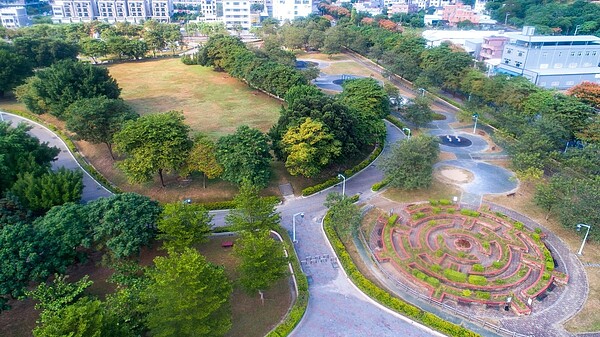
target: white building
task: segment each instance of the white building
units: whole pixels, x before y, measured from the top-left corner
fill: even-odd
[[[17,28],[30,25],[31,23],[27,15],[25,7],[9,7],[5,8],[0,8],[0,23],[3,27],[8,28]]]
[[[127,10],[128,14],[127,21],[138,23],[151,17],[150,4],[148,0],[127,0]]]
[[[223,21],[227,29],[234,29],[240,27],[244,30],[249,30],[251,27],[250,12],[251,4],[249,0],[223,0]]]
[[[478,13],[487,13],[486,8],[485,8],[488,1],[486,0],[475,0],[475,3],[473,7],[474,11]]]
[[[93,21],[97,17],[96,6],[96,2],[92,0],[56,0],[52,6],[53,14],[52,20],[56,23],[64,23],[87,22]]]
[[[313,11],[313,0],[273,0],[273,18],[277,19],[281,24],[285,21],[292,21],[297,18],[301,18],[310,15]]]
[[[128,14],[127,9],[127,5],[125,0],[98,0],[97,4],[98,6],[98,20],[110,23],[126,21]]]
[[[151,18],[159,22],[170,22],[171,15],[173,14],[173,5],[171,0],[152,0],[150,3],[151,7],[151,11],[152,15]]]

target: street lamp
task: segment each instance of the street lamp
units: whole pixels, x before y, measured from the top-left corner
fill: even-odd
[[[302,212],[298,212],[300,213],[295,213],[293,216],[293,243],[297,243],[296,236],[296,216],[300,215],[302,219],[304,217],[304,213]]]
[[[343,186],[342,193],[342,197],[345,198],[345,191],[346,177],[344,175],[340,174],[338,174],[337,177],[339,179],[343,179]]]
[[[421,92],[421,96],[424,97],[425,95],[425,91],[427,90],[423,88],[419,88],[417,89]]]
[[[589,234],[590,228],[592,226],[581,223],[583,224],[577,224],[576,227],[578,232],[581,231],[581,227],[586,227],[587,229],[586,233],[583,240],[582,244],[577,254],[581,256],[584,248],[585,243]]]
[[[574,36],[576,36],[579,28],[581,27],[581,25],[577,25],[574,33]]]
[[[474,127],[473,132],[475,135],[476,131],[477,123],[479,115],[478,113],[474,113],[472,116],[472,117],[474,120]]]
[[[504,26],[505,25],[506,27],[507,24],[508,16],[510,16],[510,13],[506,13],[505,18]]]
[[[410,139],[411,135],[411,130],[408,128],[404,127],[403,129],[402,127],[402,130],[405,134],[407,137],[407,139]]]

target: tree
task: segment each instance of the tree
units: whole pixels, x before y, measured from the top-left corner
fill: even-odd
[[[30,61],[35,68],[48,67],[62,60],[68,60],[75,61],[79,52],[77,44],[74,42],[55,37],[29,36],[24,36],[13,39],[13,45],[16,53]]]
[[[141,246],[148,246],[155,235],[156,224],[161,211],[158,203],[144,196],[133,193],[122,193],[111,197],[98,199],[86,205],[87,222],[92,224],[94,242],[101,247],[108,248],[113,257],[117,259],[126,258],[138,254]]]
[[[329,29],[325,32],[325,36],[323,42],[322,51],[329,56],[330,59],[333,54],[341,53],[344,43],[346,40],[344,32],[340,26],[336,26]]]
[[[114,134],[120,131],[126,121],[135,119],[139,116],[121,99],[110,99],[103,96],[98,97],[87,98],[76,101],[67,108],[67,121],[66,125],[69,130],[76,133],[79,138],[96,144],[105,143],[113,160],[112,143]]]
[[[568,94],[577,97],[581,101],[592,106],[597,109],[600,109],[600,84],[589,82],[583,82],[567,90]]]
[[[69,276],[65,275],[55,274],[54,279],[50,284],[42,283],[33,290],[26,293],[27,296],[39,302],[35,306],[36,310],[46,311],[46,313],[52,312],[56,312],[76,301],[82,295],[86,288],[92,285],[94,281],[90,281],[88,275],[86,275],[78,281],[71,283],[66,282]]]
[[[206,188],[206,178],[213,179],[219,177],[223,172],[223,167],[218,163],[216,155],[216,144],[206,135],[199,133],[194,138],[194,143],[182,171],[182,175],[187,175],[192,172],[202,172],[203,178],[203,187]]]
[[[392,146],[391,153],[381,162],[381,167],[385,174],[385,179],[389,181],[390,186],[407,189],[415,189],[427,187],[431,184],[433,169],[433,165],[437,159],[439,152],[438,140],[430,136],[417,136],[402,141]]]
[[[246,183],[241,186],[240,191],[234,199],[235,208],[231,210],[225,219],[226,223],[231,226],[237,231],[248,232],[275,230],[279,226],[281,219],[280,215],[275,208],[277,201],[267,198],[260,197],[258,193],[259,189],[255,186]]]
[[[283,150],[287,154],[286,167],[291,175],[295,175],[300,174],[306,177],[313,177],[319,173],[321,169],[330,163],[341,154],[341,142],[335,138],[323,124],[318,121],[314,121],[308,116],[303,123],[297,127],[290,127],[282,139]]]
[[[165,204],[158,223],[158,228],[159,232],[158,239],[163,241],[163,246],[169,251],[181,252],[186,248],[190,248],[199,243],[205,242],[211,230],[211,224],[212,216],[200,205],[187,204],[179,202]]]
[[[167,257],[158,257],[154,259],[155,269],[150,272],[150,283],[143,293],[144,303],[147,314],[147,324],[153,336],[159,337],[182,336],[180,337],[223,336],[231,327],[231,316],[229,302],[229,297],[232,291],[232,287],[226,276],[222,267],[214,266],[195,250],[188,248],[179,254],[173,252]]]
[[[0,45],[0,98],[3,98],[5,92],[10,91],[23,82],[32,72],[32,66],[26,58],[18,54],[11,48]]]
[[[18,174],[32,173],[36,176],[40,175],[48,171],[60,150],[55,147],[49,147],[47,143],[40,143],[38,139],[26,133],[32,128],[23,123],[11,128],[10,123],[1,122],[0,125],[0,157],[0,193],[2,194],[11,187],[18,178]]]
[[[48,68],[37,71],[35,77],[17,89],[17,98],[25,104],[29,110],[39,114],[48,112],[59,118],[64,118],[65,111],[71,104],[80,99],[102,96],[112,99],[117,99],[121,93],[116,81],[109,74],[107,68],[96,67],[90,64],[69,60],[62,60]]]
[[[417,128],[422,127],[433,121],[434,113],[430,106],[431,102],[428,98],[420,97],[416,97],[411,104],[407,104],[404,108],[403,114],[406,120],[414,124]]]
[[[85,38],[80,40],[79,44],[81,49],[81,54],[89,57],[92,59],[93,63],[97,63],[97,58],[106,56],[109,52],[109,49],[105,41],[99,39],[89,38]]]
[[[337,193],[331,193],[327,195],[325,205],[329,210],[327,215],[339,235],[343,238],[348,239],[354,234],[357,229],[361,217],[359,208],[353,202],[351,198],[347,198]]]
[[[271,156],[266,135],[255,129],[243,125],[238,128],[234,134],[228,135],[220,138],[217,143],[217,160],[223,167],[222,179],[241,185],[242,181],[246,181],[258,187],[263,187],[267,186],[271,173]]]
[[[48,210],[54,206],[61,205],[70,202],[80,202],[83,189],[83,173],[79,170],[73,171],[62,168],[55,172],[49,172],[36,177],[33,173],[26,173],[19,175],[17,180],[11,188],[10,192],[19,198],[21,203],[34,212],[42,212]]]
[[[85,297],[72,304],[64,307],[54,312],[42,312],[39,325],[34,328],[33,333],[34,337],[61,337],[65,336],[80,337],[98,337],[102,336],[103,320],[104,315],[102,302]]]
[[[187,159],[192,143],[188,135],[190,128],[184,122],[184,117],[181,112],[172,111],[165,113],[158,113],[145,115],[136,120],[128,121],[119,132],[115,134],[113,138],[116,152],[126,154],[127,158],[118,165],[124,172],[131,182],[140,183],[150,181],[155,173],[159,175],[161,184],[164,188],[163,172],[175,171],[181,168]]]
[[[240,266],[240,282],[243,288],[250,293],[258,291],[263,300],[263,295],[262,291],[271,287],[275,282],[288,275],[287,264],[288,260],[284,253],[282,243],[274,240],[268,231],[262,231],[255,233],[243,232],[234,247],[234,254],[241,259]]]
[[[357,79],[347,80],[342,83],[343,91],[340,97],[342,101],[351,107],[359,111],[366,116],[382,119],[389,114],[389,99],[387,94],[383,87],[375,80],[371,78],[361,78]]]

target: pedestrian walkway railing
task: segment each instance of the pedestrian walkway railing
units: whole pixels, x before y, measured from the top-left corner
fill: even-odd
[[[366,239],[362,230],[359,230],[359,234],[361,243],[369,255],[371,261],[365,261],[375,264],[379,271],[399,289],[431,305],[434,305],[442,309],[447,312],[466,319],[472,322],[480,325],[484,328],[491,331],[505,336],[520,337],[534,337],[534,335],[529,335],[523,334],[509,330],[498,325],[485,320],[470,313],[458,309],[446,303],[436,300],[408,286],[402,282],[395,276],[383,268],[368,246]]]

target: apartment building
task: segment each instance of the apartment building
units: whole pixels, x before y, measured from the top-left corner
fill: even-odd
[[[468,5],[459,4],[453,5],[447,5],[443,7],[442,20],[447,21],[450,26],[456,26],[459,22],[464,21],[469,21],[475,24],[478,24],[480,19],[479,15]]]
[[[484,37],[482,45],[480,50],[476,58],[480,61],[484,61],[492,59],[501,59],[503,51],[504,45],[510,40],[508,37],[500,36],[492,36],[488,37]]]
[[[170,22],[171,15],[173,14],[173,5],[171,0],[153,0],[150,2],[151,10],[151,19],[155,20],[159,22]]]
[[[98,12],[98,20],[111,23],[118,22],[122,22],[127,20],[127,4],[125,0],[97,0]]]
[[[57,0],[52,4],[53,15],[52,20],[56,23],[90,22],[97,18],[97,3],[93,0]]]
[[[251,11],[251,4],[250,0],[223,0],[223,21],[227,29],[233,29],[240,28],[244,30],[249,30],[251,27],[250,13]]]
[[[297,18],[305,17],[309,15],[313,12],[313,0],[273,0],[273,18],[277,19],[281,23],[288,21],[292,21]]]
[[[32,24],[28,17],[26,11],[25,7],[18,6],[16,7],[12,7],[0,8],[0,25],[6,28],[17,28],[27,26]]]
[[[500,64],[497,68],[497,72],[517,76],[523,76],[538,86],[546,88],[567,89],[584,81],[589,81],[595,83],[600,83],[600,38],[589,35],[567,36],[534,36],[534,27],[525,26],[521,35],[514,36],[504,47]]]

